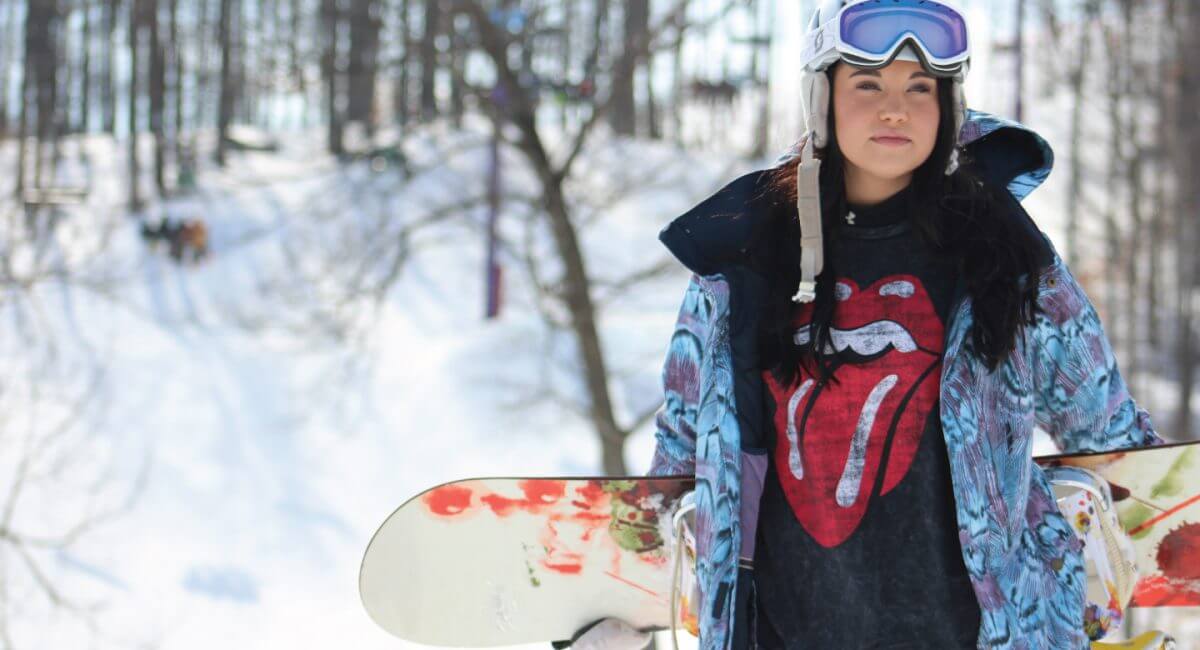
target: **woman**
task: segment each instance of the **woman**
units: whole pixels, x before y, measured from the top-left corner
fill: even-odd
[[[969,54],[964,21],[953,9],[931,1],[828,2],[814,14],[805,50],[808,135],[777,167],[741,177],[667,226],[659,237],[692,272],[663,372],[666,402],[658,417],[652,475],[696,475],[701,648],[1087,648],[1081,549],[1030,454],[1035,423],[1067,451],[1103,450],[1162,443],[1124,385],[1094,309],[1059,256],[1018,203],[1048,175],[1053,157],[1047,142],[1023,126],[963,108],[961,89]],[[608,621],[576,644],[608,638],[619,648],[620,622]]]

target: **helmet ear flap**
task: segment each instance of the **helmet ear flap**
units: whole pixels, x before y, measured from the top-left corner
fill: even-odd
[[[824,148],[828,142],[828,114],[830,95],[829,79],[824,72],[813,72],[807,71],[802,75],[801,86],[807,132],[814,134],[814,147]]]

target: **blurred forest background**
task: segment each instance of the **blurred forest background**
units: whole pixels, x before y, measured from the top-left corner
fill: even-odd
[[[661,392],[657,374],[687,274],[654,239],[659,227],[734,177],[768,163],[801,134],[796,39],[815,3],[736,0],[0,0],[0,419],[0,647],[201,647],[215,638],[260,646],[337,646],[350,625],[357,647],[384,647],[339,573],[312,569],[302,587],[273,578],[304,564],[353,565],[370,531],[393,506],[432,481],[469,474],[636,473],[646,468]],[[1056,173],[1026,204],[1095,301],[1133,394],[1170,439],[1196,440],[1200,221],[1200,4],[1175,0],[979,0],[964,2],[975,38],[967,105],[1029,123],[1055,147]],[[343,611],[316,634],[270,596],[273,588],[329,591],[312,612]],[[271,569],[255,560],[296,544],[310,550]],[[217,514],[213,531],[175,520],[181,512]],[[130,547],[130,539],[160,538],[166,528],[191,540]],[[155,570],[134,568],[144,557],[163,564]]]

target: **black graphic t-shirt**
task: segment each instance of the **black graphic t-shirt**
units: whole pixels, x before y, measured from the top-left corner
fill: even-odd
[[[875,206],[852,206],[853,224],[843,225],[832,257],[838,275],[832,337],[839,358],[833,382],[822,384],[802,369],[794,386],[781,386],[768,371],[763,374],[772,418],[769,467],[761,505],[755,556],[755,634],[759,648],[974,648],[981,614],[961,556],[947,453],[938,413],[944,332],[956,279],[955,270],[922,243],[907,215],[908,187]],[[812,304],[795,306],[794,341],[807,344]]]

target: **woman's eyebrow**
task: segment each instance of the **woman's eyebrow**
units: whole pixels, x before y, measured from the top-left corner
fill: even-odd
[[[851,77],[862,75],[877,77],[881,77],[882,75],[879,71],[872,69],[860,69],[848,75]],[[936,77],[922,70],[919,70],[912,73],[909,78],[921,77],[936,80]]]

